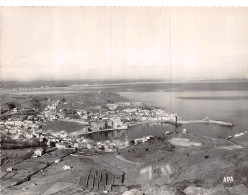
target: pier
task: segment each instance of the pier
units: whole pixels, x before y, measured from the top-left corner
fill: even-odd
[[[197,123],[210,124],[214,124],[226,126],[230,126],[230,127],[234,126],[234,124],[230,122],[221,121],[217,120],[207,119],[201,119],[199,120],[184,120],[178,121],[178,124],[192,124]]]

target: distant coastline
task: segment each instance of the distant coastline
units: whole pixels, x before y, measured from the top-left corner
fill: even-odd
[[[207,83],[213,84],[214,83],[244,83],[248,82],[248,79],[243,78],[245,79],[219,79],[207,80],[203,79],[189,80],[159,80],[161,79],[155,80],[145,80],[147,79],[141,80],[98,80],[94,81],[90,80],[57,80],[59,81],[54,80],[48,81],[44,80],[30,81],[11,81],[3,80],[1,81],[1,85],[0,87],[2,91],[7,91],[12,89],[19,90],[43,89],[56,88],[80,87],[94,87],[113,86],[132,85],[153,84],[165,84],[169,83],[178,84],[185,84],[189,83],[193,84],[200,83],[204,84]]]

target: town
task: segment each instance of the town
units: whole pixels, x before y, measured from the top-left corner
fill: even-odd
[[[9,95],[3,96],[0,125],[1,131],[1,166],[2,170],[1,175],[2,194],[8,194],[30,192],[35,195],[35,189],[46,191],[48,195],[56,192],[64,194],[120,194],[141,189],[149,195],[152,188],[146,188],[146,183],[154,180],[156,185],[161,182],[160,179],[164,178],[171,183],[181,182],[183,171],[180,167],[186,167],[186,172],[190,166],[188,158],[193,154],[191,150],[195,151],[194,156],[201,156],[201,151],[204,151],[204,158],[198,157],[202,159],[203,174],[205,174],[211,164],[215,164],[219,170],[223,166],[229,168],[236,162],[228,163],[223,159],[227,154],[229,159],[234,159],[235,150],[239,149],[241,161],[245,155],[247,131],[222,139],[218,139],[206,137],[201,137],[188,133],[185,128],[180,132],[166,130],[162,135],[156,136],[150,135],[131,139],[127,137],[120,139],[111,139],[97,140],[91,139],[89,135],[105,132],[118,132],[128,131],[132,126],[150,124],[170,124],[176,127],[189,122],[199,123],[200,122],[231,126],[228,122],[213,121],[207,118],[200,120],[184,121],[175,114],[168,113],[165,109],[148,106],[141,102],[134,102],[112,93],[98,92],[77,94],[49,96]],[[189,189],[180,184],[176,190],[182,192]],[[210,158],[214,143],[217,158]],[[174,189],[165,188],[169,194],[176,194]],[[242,179],[247,172],[243,171],[237,177]],[[242,169],[242,164],[236,168]],[[223,151],[222,155],[218,150]],[[221,183],[224,178],[220,178]],[[133,183],[138,184],[133,187]]]
[[[7,120],[0,123],[3,143],[9,140],[17,140],[18,142],[34,144],[36,146],[41,146],[55,147],[59,149],[73,148],[76,149],[91,149],[95,147],[103,149],[109,152],[129,145],[127,140],[115,140],[111,141],[109,140],[95,143],[93,140],[88,139],[83,136],[93,132],[116,130],[124,130],[129,128],[129,126],[150,122],[156,123],[159,122],[165,122],[176,123],[176,115],[172,114],[168,114],[164,109],[148,109],[140,102],[119,102],[111,104],[106,104],[106,109],[103,111],[95,112],[84,110],[72,109],[68,112],[66,109],[62,109],[63,105],[68,103],[64,100],[52,101],[48,99],[49,104],[40,112],[33,115],[26,115],[24,118],[23,115],[16,115],[22,112],[21,108],[16,107],[9,113],[12,117]],[[52,121],[63,121],[77,123],[81,124],[81,129],[70,133],[65,130],[57,131],[49,130],[44,130],[42,127],[44,123]],[[38,155],[34,155],[35,158]]]

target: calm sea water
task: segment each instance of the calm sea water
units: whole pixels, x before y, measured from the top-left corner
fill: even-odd
[[[211,124],[186,124],[177,128],[173,125],[169,124],[148,124],[131,127],[129,130],[121,133],[116,132],[95,134],[91,135],[91,138],[99,140],[103,137],[106,139],[121,138],[127,137],[132,139],[148,135],[158,135],[166,132],[167,131],[181,131],[185,128],[192,133],[206,136],[217,137],[224,137],[248,130],[248,83],[244,82],[245,83],[206,83],[200,84],[196,83],[190,84],[176,84],[172,85],[166,84],[127,85],[114,88],[113,91],[118,92],[120,95],[125,97],[134,101],[140,101],[152,106],[162,107],[170,113],[176,113],[182,120],[195,119],[201,119],[207,117],[217,120],[221,120],[234,123],[234,127],[229,127]]]
[[[148,135],[158,135],[168,131],[180,131],[184,128],[193,133],[207,136],[218,137],[224,137],[248,130],[248,80],[243,80],[241,81],[230,81],[214,82],[212,81],[188,83],[140,83],[120,84],[91,86],[77,86],[52,89],[23,90],[14,92],[12,93],[40,94],[69,93],[77,93],[97,91],[110,92],[118,93],[123,96],[134,101],[140,101],[150,105],[164,108],[170,113],[176,113],[182,120],[193,119],[201,119],[207,117],[217,120],[221,120],[234,123],[234,127],[228,127],[216,125],[192,124],[184,125],[176,129],[174,125],[168,124],[150,124],[135,126],[123,131],[102,132],[89,135],[90,138],[97,140],[101,140],[119,138],[127,138],[132,139]]]
[[[234,123],[234,127],[229,127],[221,126],[217,125],[191,124],[184,125],[178,129],[179,132],[182,128],[186,128],[189,131],[197,134],[215,137],[224,137],[240,132],[248,130],[248,103],[247,99],[248,91],[210,91],[178,92],[167,92],[161,91],[159,92],[121,92],[120,94],[125,97],[132,98],[135,100],[145,102],[150,105],[163,107],[171,113],[177,113],[180,118],[185,120],[190,119],[201,119],[207,117],[217,120],[221,120]]]

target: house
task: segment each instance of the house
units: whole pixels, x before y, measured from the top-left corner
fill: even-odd
[[[77,149],[86,149],[87,148],[87,144],[84,142],[75,142],[74,144],[74,148]]]
[[[148,115],[142,115],[140,118],[141,121],[149,121],[150,120],[150,116]]]
[[[9,167],[5,170],[7,170],[7,172],[12,172],[14,170],[13,167]]]
[[[12,129],[14,128],[10,129],[9,128],[9,133],[13,134],[17,133],[17,129]]]
[[[36,158],[42,156],[44,153],[44,149],[40,148],[36,150],[35,149],[33,156],[33,158]]]
[[[99,150],[100,149],[104,149],[104,144],[101,142],[97,142],[96,144]]]
[[[113,152],[113,148],[109,148],[111,147],[108,145],[104,145],[104,151],[107,152]]]
[[[20,134],[13,134],[12,137],[12,139],[20,139]]]
[[[170,121],[170,116],[161,116],[157,117],[158,122],[159,121],[164,121],[162,122],[166,121]]]
[[[135,144],[136,145],[140,143],[143,143],[151,139],[153,136],[149,135],[151,136],[147,136],[142,138],[138,138],[134,140]]]
[[[65,143],[57,142],[55,145],[55,147],[59,149],[63,149],[67,148],[67,144]]]
[[[90,140],[86,140],[85,143],[86,143],[87,149],[93,149],[94,147],[94,143],[95,145],[94,141]]]
[[[112,141],[111,145],[115,145],[113,146],[120,149],[122,148],[125,148],[129,146],[130,146],[130,142],[126,137],[124,140],[120,139],[116,139]]]
[[[145,139],[143,138],[138,138],[134,140],[135,144],[136,145],[140,143],[144,143],[145,141]]]
[[[72,168],[68,165],[64,165],[62,169],[63,170],[68,170]]]
[[[61,159],[57,159],[53,162],[56,163],[57,163],[61,161]]]
[[[32,139],[34,137],[32,133],[28,132],[25,134],[26,139],[27,138]]]
[[[56,147],[56,142],[59,142],[58,138],[57,140],[56,137],[49,137],[47,140],[47,145],[50,147]]]
[[[91,116],[87,114],[84,114],[80,117],[85,120],[92,118],[91,117]]]

